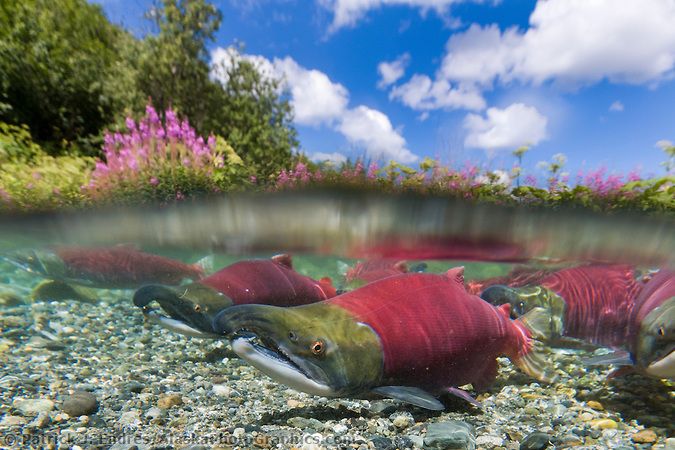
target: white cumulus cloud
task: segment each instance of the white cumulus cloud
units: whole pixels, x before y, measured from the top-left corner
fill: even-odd
[[[489,86],[498,77],[503,83],[515,80],[537,84],[551,80],[574,88],[607,79],[615,83],[654,83],[673,77],[675,65],[675,7],[674,1],[654,0],[539,0],[529,20],[530,27],[525,31],[511,28],[501,32],[496,25],[481,27],[474,24],[466,32],[453,35],[447,43],[447,54],[443,61],[439,76],[454,81],[470,81]]]
[[[426,75],[415,74],[407,83],[392,88],[389,95],[390,100],[396,99],[415,110],[454,109],[483,110],[487,104],[480,91],[471,85],[461,84],[453,87],[448,80],[442,79],[433,81]]]
[[[327,32],[332,33],[344,27],[351,27],[355,26],[357,22],[364,18],[369,11],[383,7],[390,6],[407,6],[415,8],[419,8],[422,14],[426,14],[430,10],[434,10],[440,15],[445,15],[452,4],[463,2],[468,0],[319,0],[319,4],[333,13],[333,21]],[[480,2],[483,0],[472,0]]]
[[[610,111],[620,112],[624,110],[624,106],[622,102],[619,101],[615,101],[610,105],[609,110]]]
[[[268,78],[274,78],[278,76],[277,72],[272,62],[266,58],[260,55],[240,54],[236,48],[231,46],[226,48],[218,47],[211,52],[211,64],[212,62],[211,76],[223,83],[227,82],[229,78],[228,71],[238,64],[238,59],[242,58],[252,63],[256,68],[259,73]]]
[[[323,123],[330,124],[341,117],[346,109],[349,99],[349,92],[345,87],[338,83],[331,82],[328,76],[320,71],[307,69],[298,65],[291,57],[287,56],[284,60],[275,59],[274,64],[278,72],[285,75],[288,84],[290,88],[296,123],[304,125],[318,125]]]
[[[289,90],[294,113],[295,124],[309,126],[328,126],[344,135],[349,142],[364,148],[368,157],[392,159],[403,163],[415,161],[417,157],[406,148],[406,142],[398,130],[394,129],[388,117],[381,112],[362,105],[352,109],[348,108],[349,98],[349,91],[341,84],[332,82],[326,74],[317,70],[304,68],[289,56],[282,59],[276,58],[272,61],[262,56],[245,54],[239,56],[254,63],[264,75],[284,79]],[[233,65],[231,55],[237,55],[236,50],[231,47],[226,49],[218,48],[211,53],[213,67],[211,76],[223,82],[227,81],[226,69]],[[315,153],[313,159],[327,159],[337,162],[344,160],[344,156],[338,154]]]
[[[521,103],[515,103],[504,109],[493,107],[487,109],[485,116],[474,114],[468,114],[465,118],[463,124],[468,133],[463,144],[467,147],[489,150],[515,149],[527,142],[530,145],[536,145],[547,136],[547,118],[539,113],[535,107],[527,106]]]
[[[312,161],[319,162],[327,161],[331,163],[340,164],[346,162],[347,158],[346,156],[340,153],[336,152],[332,153],[332,154],[320,152],[316,152],[308,155],[308,156]]]
[[[377,87],[383,89],[395,83],[399,79],[404,76],[406,67],[410,64],[410,54],[406,52],[398,57],[392,62],[382,62],[378,64],[377,70],[381,77],[377,84]]]
[[[317,70],[311,70],[300,66],[290,56],[283,59],[276,58],[272,61],[260,55],[240,54],[232,47],[224,48],[220,47],[212,51],[212,76],[224,83],[228,82],[227,69],[231,68],[233,64],[232,54],[236,55],[254,63],[260,73],[271,78],[283,78],[291,93],[291,102],[294,109],[294,119],[297,124],[315,126],[323,124],[331,124],[342,116],[347,107],[349,100],[349,92],[345,87],[338,83],[331,82],[327,75]]]
[[[418,157],[410,152],[406,147],[406,141],[393,127],[388,117],[379,111],[361,105],[346,112],[341,123],[337,127],[339,131],[345,135],[349,141],[357,145],[363,145],[367,150],[369,156],[376,159],[395,160],[402,163],[408,163],[416,161]]]

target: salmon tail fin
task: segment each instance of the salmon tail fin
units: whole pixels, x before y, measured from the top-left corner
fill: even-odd
[[[558,380],[559,375],[546,357],[546,348],[539,339],[536,338],[538,332],[531,330],[522,317],[513,322],[522,334],[524,339],[520,342],[518,353],[514,356],[510,356],[510,360],[521,370],[541,382],[552,383]]]
[[[338,260],[337,263],[337,268],[338,272],[342,277],[346,276],[351,269],[352,269],[350,265],[342,261]]]
[[[207,255],[198,260],[193,266],[200,269],[204,277],[211,275],[215,272],[213,255]]]

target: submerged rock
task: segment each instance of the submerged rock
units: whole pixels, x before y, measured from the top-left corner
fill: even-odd
[[[47,399],[18,399],[13,401],[12,406],[19,410],[25,415],[37,415],[42,412],[48,412],[54,410],[54,404],[51,400]]]
[[[542,450],[549,446],[550,438],[548,434],[539,432],[534,432],[529,435],[523,439],[520,445],[520,450]]]
[[[98,411],[99,403],[94,394],[84,391],[78,391],[65,398],[60,409],[71,417],[76,417],[94,414]]]
[[[475,434],[472,426],[463,422],[457,421],[446,421],[432,424],[428,426],[426,435],[424,439],[424,443],[425,447],[444,449],[475,450]]]

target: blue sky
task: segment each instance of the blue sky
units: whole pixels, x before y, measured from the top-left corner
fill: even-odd
[[[303,152],[318,159],[365,156],[372,160],[394,160],[414,166],[427,156],[461,167],[467,160],[492,169],[510,168],[516,160],[509,153],[525,143],[532,149],[523,157],[526,172],[540,176],[544,173],[535,166],[561,152],[569,159],[564,168],[574,178],[577,172],[607,168],[609,172],[626,174],[637,167],[643,176],[666,173],[660,163],[667,159],[657,142],[675,140],[675,0],[511,0],[507,1],[427,0],[333,0],[299,1],[233,0],[213,3],[224,13],[216,44],[210,45],[212,64],[221,64],[235,40],[245,43],[246,57],[256,59],[262,69],[286,79],[295,111],[295,123]],[[141,17],[151,6],[151,0],[98,0],[111,22],[120,24],[140,35],[151,28]]]

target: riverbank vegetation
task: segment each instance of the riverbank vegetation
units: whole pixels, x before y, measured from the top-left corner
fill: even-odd
[[[221,23],[221,13],[205,0],[163,0],[149,14],[154,30],[140,38],[106,20],[100,7],[81,0],[8,0],[0,10],[0,211],[28,211],[127,205],[164,205],[235,191],[273,192],[302,189],[355,189],[391,193],[415,193],[484,202],[535,207],[572,207],[603,211],[632,210],[654,213],[675,213],[675,176],[642,179],[637,173],[618,175],[600,169],[571,176],[564,173],[565,157],[559,154],[543,166],[548,175],[540,180],[520,169],[527,146],[513,151],[517,164],[509,169],[496,169],[467,162],[456,167],[426,158],[415,168],[389,161],[349,160],[341,165],[308,161],[296,137],[290,100],[282,80],[261,74],[255,63],[241,57],[243,46],[236,48],[219,70],[226,74],[224,82],[212,79],[207,49]],[[665,145],[667,175],[674,170],[675,146]]]

